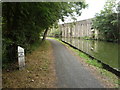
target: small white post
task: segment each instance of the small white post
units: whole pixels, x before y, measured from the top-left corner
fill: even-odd
[[[19,70],[20,70],[24,69],[25,65],[25,60],[24,49],[22,47],[18,46],[18,58]]]

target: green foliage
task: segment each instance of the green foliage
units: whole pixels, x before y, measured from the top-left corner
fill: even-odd
[[[53,27],[50,31],[48,36],[52,37],[56,37],[57,38],[61,36],[61,31],[57,28]]]
[[[56,37],[56,38],[60,37],[60,32],[61,31],[58,30],[54,31],[52,35]]]
[[[90,58],[85,54],[77,50],[75,50],[78,54],[79,56],[86,59],[86,60],[90,60]]]
[[[84,36],[86,37],[83,37],[83,39],[92,39],[88,36]]]
[[[40,41],[40,36],[41,34],[44,35],[43,33],[46,29],[51,27],[60,19],[64,20],[64,16],[68,16],[70,15],[74,17],[73,12],[75,12],[75,11],[79,14],[80,14],[79,10],[86,7],[86,4],[83,2],[45,2],[18,2],[3,2],[2,5],[2,34],[3,48],[2,52],[3,56],[3,62],[7,62],[17,60],[17,46],[19,45],[26,49],[24,50],[27,52],[31,52],[31,46]],[[72,8],[74,9],[71,9]]]
[[[100,63],[98,63],[98,61],[94,59],[95,60],[87,60],[86,62],[91,65],[101,68],[102,68],[102,64]]]
[[[93,28],[94,28],[100,31],[100,34],[103,34],[106,40],[118,40],[120,32],[119,34],[118,29],[118,20],[119,16],[118,18],[118,12],[116,10],[117,3],[116,5],[115,0],[110,1],[106,2],[105,7],[104,5],[104,10],[100,10],[102,11],[98,14],[96,14],[96,16],[94,20],[93,21]]]

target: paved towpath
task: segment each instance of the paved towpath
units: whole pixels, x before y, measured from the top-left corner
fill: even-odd
[[[48,39],[52,44],[55,57],[56,71],[57,76],[58,80],[57,86],[59,87],[57,88],[103,88],[102,84],[96,79],[94,77],[89,71],[90,70],[85,69],[85,68],[80,62],[76,56],[75,56],[69,52],[67,48],[64,45],[57,41],[52,39]]]

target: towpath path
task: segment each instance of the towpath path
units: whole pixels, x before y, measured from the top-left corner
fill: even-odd
[[[53,47],[53,50],[55,57],[56,72],[58,80],[57,83],[58,88],[103,88],[102,82],[101,84],[99,81],[88,71],[90,70],[88,70],[82,65],[78,59],[78,58],[68,51],[68,49],[61,43],[57,41],[52,39],[48,39],[51,43]]]

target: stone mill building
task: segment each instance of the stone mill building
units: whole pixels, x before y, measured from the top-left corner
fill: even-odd
[[[98,30],[93,29],[92,26],[92,19],[86,19],[88,20],[83,20],[71,23],[60,24],[59,27],[60,32],[61,30],[61,37],[69,38],[70,37],[85,38],[99,39],[98,38]]]

